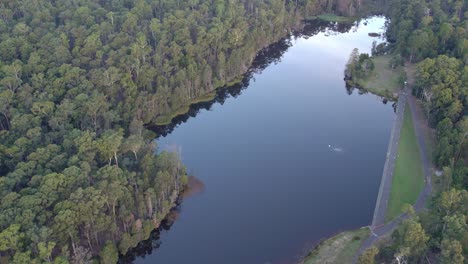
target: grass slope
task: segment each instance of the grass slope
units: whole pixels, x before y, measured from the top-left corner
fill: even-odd
[[[157,117],[154,122],[155,125],[161,126],[170,124],[172,120],[173,119],[178,116],[182,115],[188,112],[190,108],[191,105],[203,102],[208,102],[214,99],[216,95],[216,92],[211,92],[204,95],[191,100],[185,105],[171,113],[166,115]]]
[[[418,142],[415,133],[411,112],[407,105],[404,115],[403,125],[401,132],[397,158],[395,166],[391,192],[386,215],[386,221],[390,221],[397,216],[402,213],[403,206],[406,204],[414,204],[419,194],[423,190],[424,182],[423,170]]]
[[[363,240],[364,240],[368,237],[370,232],[368,228],[362,228],[357,230],[343,232],[333,237],[322,242],[314,249],[310,252],[308,256],[303,260],[302,264],[331,264],[352,263],[352,260]]]
[[[353,17],[348,17],[338,16],[334,14],[322,14],[320,15],[311,17],[308,19],[318,19],[329,22],[348,23],[352,23],[357,19]]]
[[[359,78],[355,81],[359,86],[368,91],[377,95],[389,98],[395,98],[397,93],[401,88],[400,80],[403,75],[404,77],[404,71],[403,67],[397,67],[396,69],[392,69],[389,65],[390,65],[391,55],[384,55],[382,56],[376,56],[371,58],[374,63],[375,69],[365,78]]]
[[[168,114],[157,117],[154,122],[155,125],[161,126],[170,124],[175,117],[186,114],[190,109],[191,105],[203,102],[208,102],[212,100],[216,97],[216,91],[213,91],[191,100],[181,107],[172,112]],[[224,84],[221,82],[215,84],[216,89],[224,89],[225,87],[229,87],[235,85],[239,83],[243,80],[243,75],[239,76],[240,77],[235,78],[231,81]]]

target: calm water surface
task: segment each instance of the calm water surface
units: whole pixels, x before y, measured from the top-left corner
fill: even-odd
[[[375,95],[347,91],[343,79],[344,66],[353,48],[369,53],[373,38],[368,36],[368,32],[383,32],[385,18],[376,17],[351,29],[348,33],[322,32],[310,37],[290,38],[290,46],[278,60],[259,73],[254,74],[247,88],[242,90],[238,96],[211,105],[209,110],[200,110],[196,116],[179,125],[166,137],[157,139],[160,149],[178,148],[189,171],[206,185],[205,192],[183,201],[178,218],[168,231],[162,231],[159,240],[148,242],[154,248],[150,253],[136,258],[135,263],[234,263],[292,263],[309,247],[321,239],[341,231],[368,225],[371,221],[394,115],[391,103],[385,104]]]

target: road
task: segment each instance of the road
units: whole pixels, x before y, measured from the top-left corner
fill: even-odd
[[[410,96],[408,102],[409,108],[411,111],[417,139],[418,143],[420,149],[421,157],[425,179],[425,185],[423,190],[418,197],[417,201],[414,205],[414,210],[419,211],[425,208],[428,199],[430,198],[432,190],[432,165],[428,154],[425,134],[427,123],[422,112],[422,108],[417,105],[416,99],[414,96]]]
[[[399,96],[396,115],[387,153],[387,157],[382,178],[373,218],[370,228],[371,234],[369,238],[363,242],[352,262],[357,263],[358,258],[363,252],[374,244],[380,237],[388,235],[396,229],[401,222],[407,218],[406,214],[401,215],[389,222],[385,224],[385,216],[391,189],[396,154],[398,150],[399,136],[403,121],[405,105],[408,104],[412,117],[416,136],[420,150],[421,158],[425,180],[425,185],[413,206],[416,212],[418,212],[424,209],[431,195],[432,189],[432,167],[427,150],[427,144],[425,136],[424,136],[427,124],[421,109],[417,104],[415,97],[411,95],[407,87]],[[414,83],[414,79],[408,79],[408,87],[412,87]]]
[[[385,219],[388,203],[390,196],[393,176],[396,158],[398,153],[398,147],[400,138],[401,130],[403,123],[404,115],[408,93],[410,92],[406,88],[400,95],[397,102],[396,115],[390,138],[387,154],[378,195],[374,212],[371,228],[374,229],[381,226],[385,223]]]

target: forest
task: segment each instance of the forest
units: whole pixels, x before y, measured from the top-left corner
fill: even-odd
[[[433,163],[443,170],[442,176],[435,177],[434,195],[429,205],[429,209],[416,215],[412,209],[408,209],[409,218],[394,232],[390,243],[379,248],[371,248],[361,258],[361,263],[445,263],[458,264],[467,263],[465,258],[468,254],[468,228],[466,220],[468,200],[468,168],[467,163],[468,139],[468,68],[466,64],[468,57],[467,22],[468,15],[466,1],[458,0],[393,0],[387,13],[390,20],[387,30],[390,51],[394,57],[393,61],[401,61],[402,58],[410,64],[416,64],[416,84],[412,91],[420,100],[431,127],[435,130],[435,144],[433,152]]]
[[[156,135],[145,127],[151,123],[167,122],[167,116],[196,98],[224,85],[245,72],[258,51],[301,25],[302,19],[322,13],[334,13],[342,15],[357,15],[361,0],[193,0],[185,1],[163,0],[43,0],[0,1],[0,263],[89,263],[94,260],[103,263],[114,263],[159,225],[176,201],[187,180],[186,170],[176,153],[159,152],[153,140]]]

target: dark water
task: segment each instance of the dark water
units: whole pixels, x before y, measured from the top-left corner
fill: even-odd
[[[168,135],[157,140],[161,149],[179,149],[190,172],[205,184],[205,192],[184,200],[178,211],[172,216],[177,218],[168,231],[161,231],[157,238],[145,242],[128,257],[136,257],[135,263],[234,263],[293,263],[306,249],[321,239],[341,231],[368,225],[371,221],[394,115],[391,103],[385,104],[376,96],[346,90],[343,78],[344,66],[353,48],[357,47],[363,52],[369,52],[374,38],[368,37],[368,32],[382,32],[385,19],[375,17],[353,28],[335,27],[336,30],[350,32],[342,33],[326,30],[317,34],[316,30],[324,30],[318,24],[309,27],[302,36],[281,41],[256,61],[257,69],[245,79],[243,84],[218,92],[217,101],[194,106],[188,116],[181,117],[175,124],[159,131]]]

